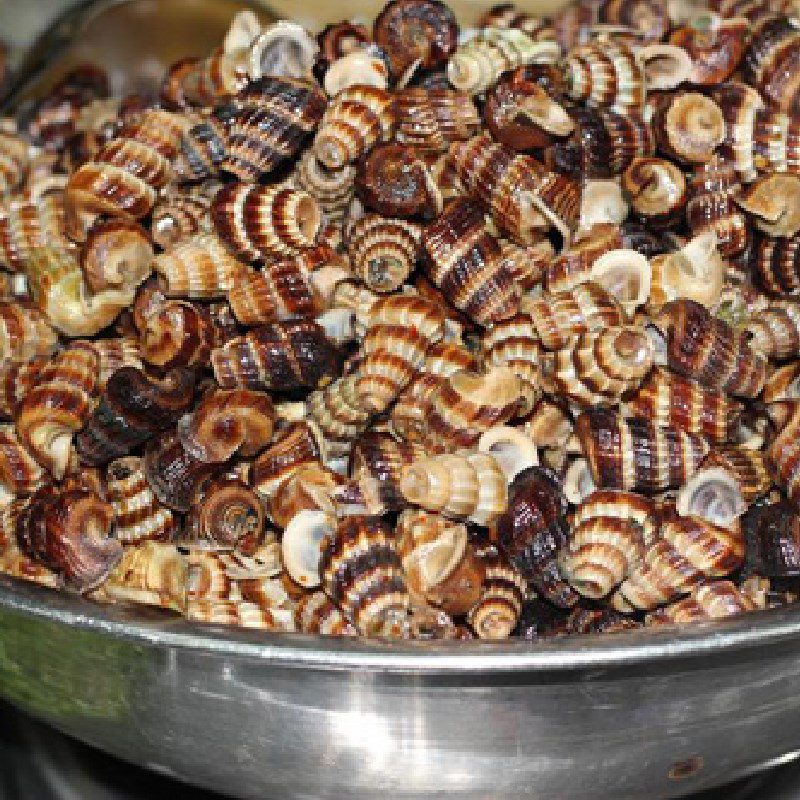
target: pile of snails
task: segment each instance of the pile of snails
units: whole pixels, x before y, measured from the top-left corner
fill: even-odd
[[[277,631],[421,639],[534,639],[702,621],[793,603],[800,593],[800,22],[793,0],[714,0],[710,9],[675,0],[584,0],[545,20],[499,5],[466,30],[440,0],[390,0],[370,27],[353,20],[329,26],[316,36],[290,20],[265,25],[250,11],[238,13],[217,50],[170,67],[157,97],[112,97],[105,73],[89,64],[72,70],[50,93],[0,129],[0,572],[107,603],[139,603],[171,610],[192,620]]]

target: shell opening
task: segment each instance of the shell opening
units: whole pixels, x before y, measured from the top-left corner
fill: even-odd
[[[699,470],[679,491],[676,498],[676,509],[681,516],[692,516],[701,518],[717,526],[726,527],[735,522],[745,511],[747,507],[738,482],[732,474],[720,467]]]
[[[335,525],[330,515],[322,511],[305,509],[301,511],[292,518],[284,530],[281,548],[284,565],[289,576],[297,583],[306,588],[315,588],[321,584],[320,566],[323,544],[328,537],[335,534]]]

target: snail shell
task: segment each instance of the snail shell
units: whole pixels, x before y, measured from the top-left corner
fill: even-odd
[[[509,367],[492,367],[488,372],[480,373],[465,371],[454,373],[435,387],[431,395],[424,444],[431,452],[442,453],[474,446],[482,433],[494,426],[505,423],[515,415],[522,395],[521,381]]]
[[[533,16],[521,10],[512,3],[502,3],[493,6],[481,14],[477,23],[477,29],[494,28],[513,28],[521,30],[536,39],[555,39],[555,33],[546,19]]]
[[[273,441],[258,457],[251,467],[251,484],[261,496],[267,499],[273,495],[278,486],[302,466],[325,460],[324,444],[320,432],[312,421],[305,420],[288,423],[279,431]]]
[[[358,376],[350,375],[339,378],[323,389],[313,392],[308,399],[308,418],[316,423],[322,433],[326,445],[329,459],[335,459],[345,457],[349,454],[353,440],[366,429],[371,415],[364,407],[357,390]]]
[[[508,266],[503,260],[501,249],[497,241],[486,229],[483,211],[478,204],[465,198],[448,203],[442,215],[423,231],[422,242],[426,271],[435,285],[440,288],[449,301],[478,324],[486,325],[497,320],[512,316],[519,307],[520,291]]]
[[[96,352],[90,342],[74,342],[46,365],[38,376],[37,383],[25,396],[19,406],[15,422],[19,439],[30,451],[37,461],[57,479],[62,478],[68,465],[73,436],[84,424],[91,412],[98,387],[99,360]]]
[[[647,626],[670,625],[683,625],[733,616],[758,609],[752,599],[730,581],[715,581],[698,586],[689,597],[646,615],[645,622]]]
[[[316,201],[307,193],[279,186],[267,186],[231,183],[219,190],[212,203],[211,216],[217,234],[244,259],[250,260],[293,255],[314,245],[321,226],[321,211]],[[232,280],[226,291],[236,282]],[[156,269],[160,269],[156,258]]]
[[[20,441],[12,425],[0,425],[0,501],[9,502],[15,497],[31,495],[43,482],[44,474],[41,467]]]
[[[0,300],[0,355],[3,360],[11,359],[24,361],[39,356],[49,356],[57,347],[58,337],[45,316],[39,309],[27,303],[4,300]]]
[[[248,44],[248,74],[252,82],[265,78],[275,76],[293,78],[310,77],[319,49],[317,42],[302,26],[295,22],[284,20],[280,20],[261,30],[257,30],[255,37]]]
[[[375,19],[373,30],[374,41],[386,50],[393,75],[397,78],[404,75],[407,70],[417,67],[428,70],[444,64],[455,49],[458,42],[458,25],[453,11],[444,3],[439,0],[390,0]]]
[[[729,82],[716,89],[713,94],[713,98],[722,111],[725,122],[725,139],[720,151],[721,156],[731,162],[735,170],[743,181],[752,181],[758,176],[755,159],[754,132],[756,115],[765,108],[764,100],[756,89],[738,82]]]
[[[392,292],[399,288],[406,280],[416,265],[422,232],[419,226],[406,220],[388,219],[377,214],[368,213],[348,226],[346,239],[348,252],[354,272],[370,290],[377,292]]]
[[[278,608],[264,608],[260,604],[241,600],[193,600],[186,606],[186,619],[217,625],[232,625],[236,627],[270,631],[289,632],[294,630],[294,617],[291,611]]]
[[[767,291],[775,295],[800,295],[800,234],[790,238],[762,236],[758,237],[751,252],[749,262],[753,272]]]
[[[98,381],[101,391],[105,389],[108,381],[115,372],[123,367],[133,367],[137,369],[143,369],[143,364],[141,358],[141,353],[136,338],[124,337],[97,340],[93,343],[99,359],[99,374]]]
[[[277,526],[286,529],[299,512],[306,510],[320,510],[332,517],[337,512],[333,497],[343,481],[342,477],[323,466],[318,462],[301,465],[279,484],[268,500],[268,510],[270,518]]]
[[[797,85],[800,67],[797,57],[797,51],[800,46],[800,33],[792,20],[788,17],[777,16],[757,28],[750,40],[742,62],[742,70],[745,80],[759,91],[766,101],[782,112],[799,110]]]
[[[316,200],[327,220],[336,221],[343,219],[355,193],[356,166],[349,164],[337,169],[329,169],[322,164],[311,150],[306,150],[300,157],[295,168],[294,176],[297,186]]]
[[[708,443],[700,436],[671,428],[658,427],[652,420],[635,417],[624,417],[610,410],[585,411],[577,420],[575,428],[583,453],[587,459],[595,486],[633,491],[655,492],[677,487],[685,483],[698,468],[709,449]]]
[[[664,99],[656,105],[653,121],[653,127],[660,149],[665,153],[683,162],[690,163],[706,163],[710,161],[715,150],[724,140],[726,132],[725,119],[722,110],[713,99],[696,92],[677,92]]]
[[[122,557],[122,547],[119,542],[109,537],[113,521],[113,509],[92,491],[79,489],[60,490],[48,485],[36,491],[16,520],[16,537],[19,548],[25,555],[49,568],[62,578],[68,586],[80,592],[85,592],[103,583]]]
[[[770,504],[758,504],[751,507],[743,519],[743,523],[746,534],[746,571],[773,578],[790,578],[800,573],[800,550],[798,546],[798,520],[795,506],[787,500],[782,499]]]
[[[480,453],[465,455],[445,454],[419,460],[403,468],[400,475],[400,491],[407,502],[452,518],[470,521],[483,525],[493,522],[505,510],[508,498],[506,478],[497,460],[491,455]]]
[[[691,69],[688,78],[691,83],[703,86],[715,86],[725,82],[732,74],[740,62],[744,52],[750,27],[748,20],[742,17],[726,19],[717,14],[710,13],[696,16],[685,25],[676,29],[671,33],[669,41],[685,50],[691,59]]]
[[[152,492],[145,475],[142,459],[133,455],[113,461],[107,469],[106,489],[107,497],[113,509],[115,524],[115,535],[125,546],[142,544],[146,540],[169,541],[178,529],[178,520],[171,510],[160,503]]]
[[[477,361],[474,354],[461,345],[448,342],[440,342],[430,347],[419,373],[400,394],[390,413],[390,425],[393,432],[407,441],[418,443],[424,440],[427,427],[427,417],[433,392],[446,378],[461,370],[473,370],[477,368]]]
[[[545,293],[529,303],[528,310],[542,344],[547,350],[559,350],[569,347],[581,334],[599,330],[605,327],[622,325],[625,321],[622,308],[612,294],[595,282],[587,282],[579,285],[568,291]]]
[[[562,395],[580,406],[591,407],[616,404],[624,395],[633,391],[638,387],[653,365],[653,345],[642,327],[630,326],[614,327],[582,334],[571,349],[558,351],[545,357],[543,364],[543,382],[550,392]]]
[[[769,235],[779,237],[791,237],[800,232],[800,175],[784,173],[763,175],[747,186],[736,200],[739,206],[752,215],[756,227]]]
[[[749,505],[769,491],[773,484],[766,455],[762,450],[755,450],[732,444],[715,445],[702,464],[703,469],[707,468],[720,467],[735,477],[745,503]]]
[[[295,627],[299,632],[335,636],[355,636],[358,632],[332,601],[321,590],[302,595],[295,608]]]
[[[0,135],[0,196],[10,195],[23,182],[29,166],[29,146],[22,136],[10,132],[2,131]]]
[[[399,143],[410,146],[424,152],[444,152],[452,142],[466,140],[477,134],[480,127],[480,117],[473,101],[468,93],[445,89],[427,89],[412,87],[397,91],[394,95],[394,110],[397,128],[395,136]]]
[[[213,343],[216,337],[216,330],[206,309],[185,301],[171,300],[157,306],[141,320],[139,344],[142,358],[150,364],[167,369],[178,367],[188,367],[200,364],[207,364]]]
[[[395,533],[398,541],[398,549],[412,600],[420,605],[431,604],[444,609],[447,613],[458,615],[466,614],[479,599],[484,575],[483,563],[469,546],[466,526],[462,523],[457,523],[438,515],[419,510],[407,509],[399,516]]]
[[[326,92],[330,97],[334,97],[342,91],[356,85],[367,85],[386,90],[389,82],[389,71],[385,51],[373,44],[368,44],[364,42],[365,46],[354,46],[352,50],[333,59],[325,71],[323,84]]]
[[[362,348],[363,358],[358,369],[357,392],[364,406],[372,413],[380,413],[384,411],[414,376],[423,363],[428,348],[442,338],[444,320],[440,310],[427,300],[407,295],[390,295],[375,302],[370,309],[367,319],[367,328]]]
[[[405,614],[410,602],[394,537],[384,522],[373,517],[349,516],[340,521],[333,535],[327,538],[322,554],[320,568],[323,590],[353,622],[361,635],[396,635],[403,632]]]
[[[181,135],[179,150],[173,162],[173,167],[177,179],[181,181],[204,181],[216,176],[226,155],[227,150],[226,139],[227,135],[225,124],[221,118],[222,114],[211,114],[189,119],[194,123]]]
[[[245,265],[233,256],[218,237],[210,233],[201,233],[180,242],[167,251],[156,256],[153,262],[153,267],[163,279],[166,293],[170,296],[194,298],[207,298],[222,297],[235,286],[238,278],[246,270]]]
[[[118,565],[100,589],[101,599],[149,605],[184,612],[187,604],[188,569],[186,559],[174,545],[149,541],[126,548]]]
[[[497,322],[486,331],[482,341],[483,351],[483,363],[487,366],[505,366],[513,370],[521,381],[522,399],[519,409],[519,416],[525,417],[533,408],[540,398],[542,391],[540,375],[541,347],[537,330],[534,324],[532,314],[521,313]]]
[[[13,419],[17,412],[17,408],[20,402],[35,384],[42,369],[48,361],[46,357],[40,356],[27,360],[6,359],[0,366],[0,417],[4,419]]]
[[[673,162],[660,158],[639,156],[633,159],[624,172],[622,179],[622,187],[634,211],[641,220],[649,225],[659,227],[669,227],[676,223],[683,212],[687,199],[687,185],[682,170]]]
[[[393,98],[387,91],[376,87],[356,85],[343,90],[330,103],[323,117],[313,143],[313,150],[319,162],[329,169],[339,169],[358,160],[380,141],[387,141],[394,132]]]
[[[180,190],[174,189],[159,199],[153,209],[150,231],[153,242],[163,249],[168,250],[178,243],[186,240],[198,233],[209,232],[210,228],[208,216],[211,200],[207,195],[195,190]]]
[[[49,245],[61,248],[66,245],[64,213],[64,190],[54,190],[45,193],[37,199],[29,199],[17,198],[8,203],[4,203],[0,209],[0,266],[13,272],[25,271],[31,250]]]
[[[520,244],[532,244],[541,239],[541,234],[553,226],[567,239],[577,224],[580,212],[580,189],[577,183],[563,175],[549,171],[531,156],[517,153],[503,145],[494,142],[488,134],[480,134],[465,142],[457,142],[451,145],[450,152],[455,170],[467,193],[488,206],[498,227]]]
[[[145,230],[138,224],[129,220],[98,220],[88,231],[80,251],[80,263],[87,285],[91,291],[98,294],[108,289],[132,290],[139,286],[150,274],[154,251],[150,238]]]
[[[704,464],[677,492],[675,500],[676,509],[679,515],[686,517],[698,517],[720,527],[733,527],[744,513],[747,507],[736,475],[721,467],[710,467]]]
[[[594,107],[641,108],[644,103],[646,89],[644,71],[631,47],[623,42],[615,39],[603,39],[575,47],[567,54],[565,67],[567,90],[572,99]]]
[[[750,345],[766,357],[775,360],[800,358],[800,305],[787,298],[776,302],[761,311],[747,322],[745,329],[750,335]]]
[[[522,609],[523,600],[527,592],[526,582],[520,573],[498,556],[485,556],[485,575],[479,600],[468,612],[466,620],[479,639],[501,640],[509,637],[519,621]]]
[[[800,402],[788,400],[768,405],[768,412],[777,430],[777,434],[767,450],[767,455],[775,482],[785,490],[789,499],[796,503],[800,497],[800,474],[798,454],[800,443],[797,436],[800,429]]]
[[[97,466],[126,455],[157,433],[169,429],[188,408],[193,398],[195,381],[193,374],[186,369],[174,369],[161,380],[150,378],[139,368],[126,366],[117,370],[109,379],[100,396],[98,404],[74,440],[81,463]]]
[[[474,95],[483,92],[495,83],[502,73],[533,63],[554,63],[560,57],[560,49],[554,41],[538,41],[523,31],[515,28],[485,28],[474,38],[459,47],[450,58],[447,67],[447,76],[451,84],[455,89]]]
[[[568,532],[566,515],[567,505],[559,482],[554,473],[539,467],[532,467],[518,474],[510,484],[507,507],[496,521],[496,527],[499,545],[508,558],[537,592],[559,608],[569,608],[578,601],[578,595],[563,579],[557,567],[556,554],[566,543]]]
[[[249,330],[245,335],[231,339],[222,346],[211,351],[211,366],[218,384],[223,389],[243,388],[276,391],[287,391],[303,388],[314,388],[331,379],[337,371],[339,358],[336,348],[328,339],[319,325],[311,320],[297,319],[274,323]]]
[[[225,154],[220,167],[242,181],[254,181],[272,172],[279,166],[296,155],[321,122],[327,103],[325,93],[314,83],[296,78],[268,75],[252,83],[236,97],[238,106],[227,121],[225,140]]]
[[[725,391],[738,397],[753,398],[759,394],[766,380],[766,360],[748,343],[746,334],[735,330],[727,322],[715,317],[702,305],[686,298],[680,298],[666,305],[655,321],[658,328],[665,334],[667,341],[667,364],[673,371],[692,378],[705,387]]]
[[[631,397],[622,404],[621,410],[626,415],[649,419],[658,427],[673,428],[694,434],[700,434],[714,442],[726,442],[732,440],[738,428],[739,419],[743,409],[742,404],[729,398],[726,394],[706,388],[692,380],[658,366]]]
[[[649,305],[655,309],[679,297],[686,297],[710,308],[715,306],[722,294],[726,272],[726,266],[717,247],[717,239],[714,230],[709,230],[693,238],[679,250],[671,253],[656,256],[650,261],[652,272],[652,280],[649,299]]]

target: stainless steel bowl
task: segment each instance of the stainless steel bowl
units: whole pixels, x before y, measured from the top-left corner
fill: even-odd
[[[194,624],[141,609],[106,607],[9,579],[0,579],[0,694],[27,711],[86,742],[128,760],[184,780],[243,798],[436,798],[546,798],[572,800],[675,797],[726,782],[796,756],[800,741],[800,608],[790,608],[680,629],[570,638],[546,644],[507,643],[400,644],[261,633]]]
[[[581,637],[540,645],[521,643],[394,644],[259,633],[192,624],[148,610],[101,607],[79,599],[0,577],[0,694],[30,713],[103,750],[195,784],[245,798],[435,798],[540,798],[572,800],[674,797],[723,783],[796,755],[800,744],[800,608],[754,614],[713,625],[602,637]],[[113,46],[120,39],[96,14],[106,8],[118,26],[144,33],[154,60],[191,29],[168,20],[191,9],[209,23],[209,0],[98,1],[84,5],[58,23],[29,55],[3,103],[6,109],[23,106],[67,65],[90,54],[102,55],[112,73],[125,76],[138,48]],[[221,32],[208,27],[203,34],[216,42]],[[216,2],[216,27],[224,24]]]

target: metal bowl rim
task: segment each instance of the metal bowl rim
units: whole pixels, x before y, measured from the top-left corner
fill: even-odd
[[[800,637],[800,606],[749,613],[734,618],[680,628],[646,629],[615,635],[585,635],[565,637],[538,644],[515,639],[502,642],[391,642],[257,631],[191,622],[179,617],[137,607],[103,606],[78,597],[2,576],[0,580],[0,608],[141,645],[205,651],[208,655],[263,660],[277,666],[330,670],[363,670],[384,672],[454,674],[482,672],[567,672],[619,668],[649,663],[722,654],[753,648],[769,647]]]

